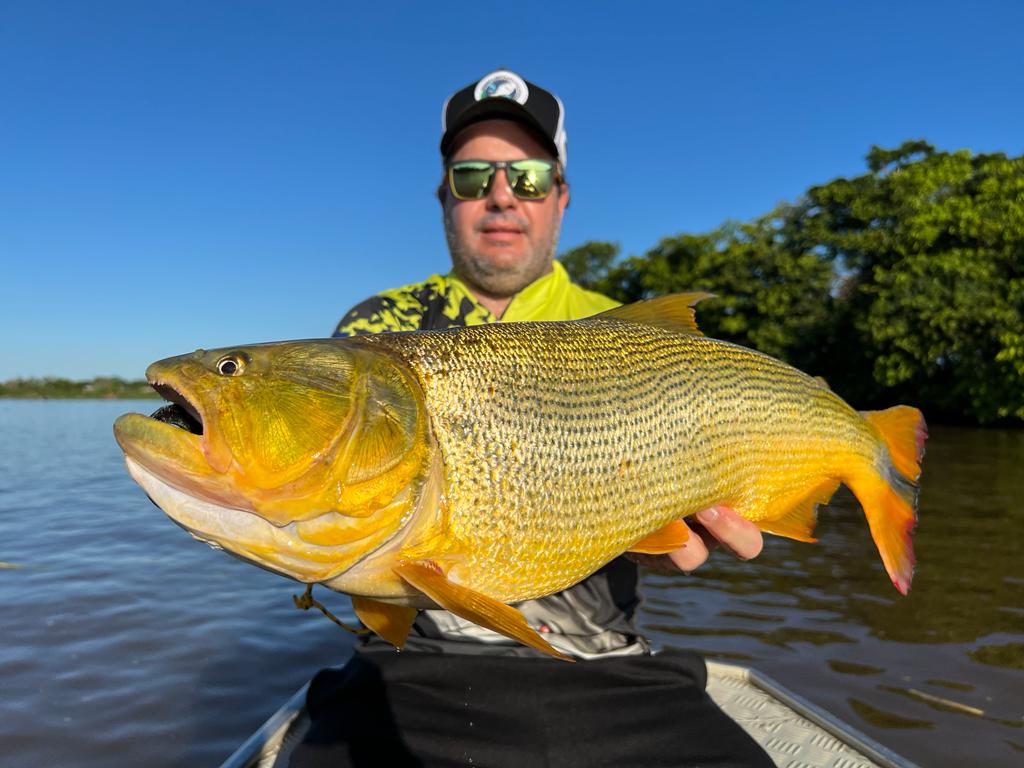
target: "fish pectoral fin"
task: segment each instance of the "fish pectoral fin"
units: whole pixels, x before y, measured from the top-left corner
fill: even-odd
[[[467,620],[560,659],[574,661],[569,657],[556,650],[533,629],[518,610],[486,595],[449,581],[440,567],[433,561],[411,561],[397,566],[394,570],[403,580],[429,597],[441,607]]]
[[[678,549],[684,545],[690,536],[690,529],[683,521],[676,520],[642,539],[630,547],[627,551],[632,553],[651,554],[664,554]]]
[[[353,609],[360,621],[376,634],[399,649],[403,647],[417,613],[416,609],[404,606],[396,605],[361,597],[353,596],[352,601]]]
[[[813,532],[817,521],[817,506],[828,502],[840,484],[838,480],[828,478],[803,495],[794,503],[791,497],[771,505],[765,519],[756,521],[757,526],[764,532],[806,542],[816,542]]]
[[[671,294],[620,306],[593,316],[597,318],[612,318],[629,322],[657,327],[674,332],[692,335],[703,335],[696,323],[694,305],[707,298],[713,298],[714,294],[703,292],[692,292]]]

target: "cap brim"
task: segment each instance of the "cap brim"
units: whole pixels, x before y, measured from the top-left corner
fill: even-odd
[[[488,98],[475,103],[460,114],[458,120],[449,125],[442,138],[440,148],[442,156],[447,158],[458,135],[470,125],[490,119],[505,119],[515,121],[530,129],[535,138],[544,145],[555,159],[559,159],[559,152],[553,141],[546,135],[544,127],[519,103],[507,98]]]

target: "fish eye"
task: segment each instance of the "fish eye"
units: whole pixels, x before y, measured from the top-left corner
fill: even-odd
[[[247,360],[246,356],[240,353],[231,353],[221,358],[216,364],[216,369],[221,375],[228,376],[236,376],[241,374],[244,370]]]

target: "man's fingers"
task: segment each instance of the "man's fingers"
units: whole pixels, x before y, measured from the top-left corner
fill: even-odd
[[[730,508],[722,506],[708,508],[698,513],[696,517],[707,533],[719,544],[725,547],[740,559],[749,560],[759,555],[763,547],[763,537],[759,528],[753,523],[741,517]]]
[[[658,558],[667,558],[675,567],[684,572],[689,573],[697,569],[707,560],[710,550],[722,545],[740,559],[748,560],[757,556],[763,548],[763,537],[759,528],[753,523],[743,518],[730,508],[721,506],[703,510],[697,514],[694,524],[690,526],[692,534],[684,546]]]
[[[708,559],[709,551],[701,536],[691,528],[691,535],[684,546],[669,553],[668,556],[672,563],[680,570],[686,573],[694,571]]]

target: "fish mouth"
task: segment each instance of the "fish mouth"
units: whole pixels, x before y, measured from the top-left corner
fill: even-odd
[[[180,391],[167,383],[150,381],[151,386],[167,403],[152,413],[149,418],[177,427],[200,437],[204,432],[203,420],[199,409]]]
[[[145,464],[151,470],[157,472],[169,481],[193,485],[217,470],[209,460],[208,439],[208,426],[194,397],[189,395],[186,387],[172,384],[164,378],[147,375],[148,383],[166,401],[148,417],[139,413],[129,413],[118,418],[114,425],[115,438],[127,456]]]

